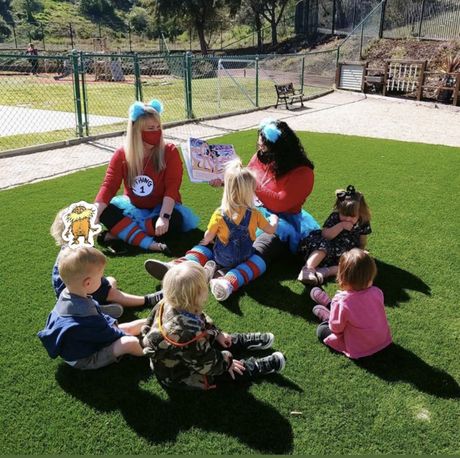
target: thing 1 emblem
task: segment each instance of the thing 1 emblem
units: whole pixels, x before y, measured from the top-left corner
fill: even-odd
[[[132,188],[133,193],[137,196],[142,197],[150,195],[154,189],[154,184],[153,180],[149,177],[145,175],[140,175],[135,178]]]

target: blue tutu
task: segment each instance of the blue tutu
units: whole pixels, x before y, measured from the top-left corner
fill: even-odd
[[[110,203],[123,210],[123,215],[132,218],[145,232],[145,221],[159,216],[161,209],[161,203],[152,209],[139,209],[133,205],[127,196],[121,195],[113,197]],[[174,209],[178,211],[182,216],[182,231],[185,232],[197,228],[199,224],[199,219],[197,215],[195,215],[193,211],[187,207],[179,203],[176,203]]]
[[[289,248],[292,253],[297,253],[300,241],[309,235],[311,231],[320,229],[318,222],[306,210],[302,209],[301,212],[295,214],[285,213],[274,213],[262,206],[257,208],[265,217],[267,220],[272,214],[276,214],[279,217],[279,221],[276,233],[280,240],[289,244]],[[264,232],[258,229],[256,233],[257,237]]]

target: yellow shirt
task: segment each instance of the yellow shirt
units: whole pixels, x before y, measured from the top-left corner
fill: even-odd
[[[220,208],[218,208],[212,215],[207,227],[210,232],[215,233],[219,239],[223,244],[227,244],[229,240],[229,230],[222,215]],[[248,227],[250,237],[253,242],[256,238],[256,232],[257,228],[263,229],[265,227],[269,224],[265,217],[257,210],[253,208]],[[238,215],[237,219],[232,221],[236,224],[240,224],[247,209],[243,209]]]

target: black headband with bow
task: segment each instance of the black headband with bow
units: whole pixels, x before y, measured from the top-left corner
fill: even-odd
[[[339,200],[342,201],[346,199],[347,197],[351,198],[355,196],[356,192],[354,186],[352,185],[348,185],[345,191],[338,192],[336,195]]]

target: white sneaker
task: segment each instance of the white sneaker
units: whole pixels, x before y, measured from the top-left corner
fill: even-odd
[[[210,280],[210,286],[211,292],[217,301],[223,301],[227,299],[232,294],[233,290],[231,283],[227,280],[223,278],[218,278]]]
[[[206,272],[207,281],[209,282],[214,276],[215,272],[217,268],[217,264],[212,260],[210,260],[206,262],[204,266],[203,266]]]

